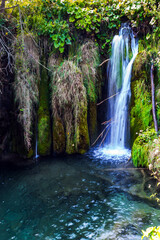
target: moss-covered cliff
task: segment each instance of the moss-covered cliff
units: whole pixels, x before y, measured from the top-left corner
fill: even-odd
[[[135,166],[142,166],[149,167],[151,163],[154,167],[155,170],[157,163],[157,157],[152,158],[151,156],[155,155],[155,149],[159,152],[160,150],[159,145],[159,141],[154,140],[157,138],[157,134],[154,129],[152,106],[151,80],[151,64],[155,65],[154,66],[153,77],[154,77],[155,93],[156,117],[159,125],[160,114],[159,107],[160,109],[159,98],[160,86],[159,63],[159,50],[158,41],[156,44],[154,41],[154,46],[151,45],[151,43],[146,44],[146,41],[142,40],[144,41],[140,41],[139,52],[135,60],[133,67],[132,79],[131,86],[132,91],[131,106],[131,134],[132,156],[133,162]]]
[[[46,69],[43,67],[41,67],[41,78],[39,86],[39,99],[38,118],[38,154],[42,156],[45,156],[50,154],[51,152],[51,123],[49,105],[49,82],[47,69]],[[45,62],[44,58],[42,61],[42,62],[44,66],[46,65]]]
[[[98,93],[101,92],[100,83],[98,86],[98,74],[97,67],[99,63],[99,53],[98,49],[93,41],[88,39],[71,46],[69,49],[68,59],[64,59],[62,56],[55,53],[50,56],[49,61],[49,67],[51,70],[51,85],[53,126],[52,135],[53,133],[53,152],[57,154],[68,153],[66,154],[85,153],[89,148],[91,142],[96,139],[97,129],[97,113],[96,104]]]
[[[69,154],[77,153],[84,153],[89,147],[89,140],[87,118],[87,101],[86,90],[83,84],[83,79],[81,71],[72,61],[65,60],[62,64],[62,66],[58,67],[52,77],[52,101],[53,123],[53,145],[55,153],[61,153],[65,152]],[[55,127],[58,126],[59,128]]]
[[[131,144],[132,146],[140,130],[146,130],[149,126],[153,125],[152,110],[151,94],[150,79],[150,63],[148,60],[148,55],[146,50],[142,50],[144,51],[139,52],[137,56],[133,65],[132,75],[131,86],[131,117],[130,132],[131,130],[130,136],[131,134]]]

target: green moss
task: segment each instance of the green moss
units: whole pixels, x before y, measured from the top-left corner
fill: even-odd
[[[82,154],[88,150],[90,143],[91,138],[91,142],[95,141],[97,130],[97,114],[96,103],[97,99],[101,92],[100,90],[101,88],[101,70],[97,71],[97,67],[99,64],[99,53],[98,49],[93,41],[87,39],[83,45],[79,46],[75,43],[69,47],[69,60],[65,60],[59,67],[55,68],[54,73],[51,77],[52,79],[52,109],[54,121],[55,127],[53,124],[53,142],[54,152],[61,152],[66,146],[65,153],[70,154],[78,153]],[[57,59],[54,59],[54,61],[50,61],[52,68]],[[55,118],[61,120],[55,123]],[[60,129],[60,132],[56,130],[58,125]],[[62,137],[62,147],[59,142]],[[89,140],[89,131],[90,131],[90,138]],[[88,124],[90,129],[88,130]]]
[[[143,79],[139,79],[139,80],[132,82],[131,88],[132,90],[132,95],[131,114],[131,121],[130,125],[131,133],[131,143],[132,145],[137,136],[137,132],[138,134],[140,130],[144,130],[149,126],[153,126],[152,108],[151,99],[151,94],[148,89],[148,88],[145,84],[144,80]]]
[[[96,102],[98,95],[98,91],[97,86],[99,83],[98,84],[98,79],[97,68],[100,62],[100,59],[99,50],[96,45],[94,41],[90,40],[86,40],[82,46],[78,49],[76,59],[77,63],[80,68],[82,72],[84,85],[86,89],[88,102],[89,101],[94,102]]]
[[[134,79],[145,78],[146,84],[150,78],[149,79],[150,73],[150,56],[147,51],[148,50],[144,50],[138,53],[133,65],[132,76],[132,81],[136,80]]]
[[[100,61],[99,49],[96,47],[95,42],[94,42],[90,40],[86,40],[83,45],[79,48],[78,53],[79,60],[77,61],[80,68],[82,72],[83,79],[83,83],[86,89],[88,106],[88,127],[89,131],[90,143],[93,143],[97,135],[97,112],[96,103],[99,96],[100,98],[101,92],[101,82],[102,84],[101,72],[100,68],[98,68]]]
[[[147,144],[141,145],[137,144],[137,138],[133,145],[132,152],[132,157],[133,163],[135,167],[148,167],[148,161],[149,153],[148,148],[149,150],[149,145]]]
[[[152,147],[152,140],[156,138],[156,134],[154,129],[151,129],[144,132],[141,132],[138,136],[134,142],[132,149],[132,157],[133,163],[136,167],[140,167],[140,166],[144,167],[148,167],[148,166],[150,162],[149,156],[151,147]]]
[[[56,154],[60,154],[65,152],[65,133],[63,124],[60,118],[54,118],[53,123],[53,150]]]
[[[138,134],[140,130],[146,130],[148,126],[153,126],[152,107],[151,97],[150,80],[150,67],[148,68],[150,65],[150,61],[148,57],[147,52],[144,50],[138,54],[133,65],[132,77],[131,86],[131,114],[130,112],[131,120],[130,126],[131,136],[131,147],[137,136],[137,132]]]
[[[73,154],[77,152],[76,150],[75,139],[74,135],[74,131],[73,131],[68,132],[67,130],[66,135],[66,153],[69,154]]]
[[[97,136],[97,108],[96,103],[90,102],[89,101],[88,108],[88,125],[89,129],[90,143],[92,144],[95,140]]]
[[[39,92],[40,97],[39,100],[38,119],[38,154],[44,156],[49,155],[51,150],[51,128],[50,124],[51,120],[50,121],[49,102],[49,92],[48,77],[47,72],[45,68],[42,68],[41,71],[41,79],[40,83]]]
[[[50,154],[51,142],[50,123],[49,125],[50,121],[50,120],[48,116],[44,116],[44,117],[39,118],[38,129],[38,154],[44,156],[48,155]]]
[[[69,131],[68,124],[67,122],[66,124],[66,153],[69,154],[79,153],[82,154],[86,152],[89,148],[89,136],[87,120],[87,104],[86,95],[84,95],[82,100],[80,101],[82,102],[77,103],[78,105],[78,115],[75,122],[74,121],[72,126]]]
[[[95,83],[92,81],[94,80],[92,80],[88,78],[89,79],[85,78],[84,79],[84,85],[87,91],[88,102],[89,101],[96,102],[97,100],[97,96],[96,92]]]
[[[34,152],[33,149],[31,149],[28,151],[27,158],[30,158],[34,156]]]
[[[58,139],[62,137],[63,145],[63,149],[65,146],[65,139],[66,141],[66,147],[65,151],[67,154],[82,153],[87,152],[89,145],[89,140],[87,120],[87,97],[86,90],[84,86],[83,78],[81,70],[78,68],[74,62],[69,60],[65,60],[61,66],[56,69],[54,73],[56,73],[52,77],[52,109],[54,121],[56,119],[61,119],[61,125],[59,121],[60,129],[60,133],[53,131],[53,139],[55,139],[58,148],[60,147],[60,143],[57,143]],[[65,136],[64,133],[64,128],[65,130]],[[61,134],[61,136],[57,135]]]
[[[157,137],[155,133],[152,112],[151,86],[150,72],[151,70],[151,61],[154,65],[154,78],[156,98],[157,103],[156,104],[156,109],[158,120],[159,122],[160,107],[158,104],[160,97],[160,93],[159,89],[160,87],[160,83],[158,75],[157,59],[158,53],[158,48],[155,46],[153,46],[145,40],[141,40],[139,43],[139,49],[140,51],[137,56],[133,65],[132,77],[131,88],[132,95],[131,100],[131,136],[132,152],[132,156],[133,162],[136,167],[143,166],[148,167],[151,162],[151,155],[153,155],[153,145],[154,147],[153,138]],[[149,126],[152,130],[147,130]]]
[[[77,152],[81,154],[85,153],[88,150],[89,146],[89,137],[87,121],[87,102],[85,102],[81,104],[80,109],[79,119],[78,124],[76,131],[76,136],[77,138],[76,137]]]

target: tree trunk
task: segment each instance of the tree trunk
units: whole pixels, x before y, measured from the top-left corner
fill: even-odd
[[[155,131],[158,132],[158,128],[156,116],[155,100],[155,93],[154,78],[154,67],[152,62],[151,67],[151,87],[152,101],[152,109],[153,119],[154,123]]]

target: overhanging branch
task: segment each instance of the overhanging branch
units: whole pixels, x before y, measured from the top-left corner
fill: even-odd
[[[20,6],[18,4],[16,5],[11,7],[3,8],[0,9],[0,12],[5,10],[14,8]]]

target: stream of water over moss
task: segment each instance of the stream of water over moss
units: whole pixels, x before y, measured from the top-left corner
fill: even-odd
[[[36,240],[40,239],[45,240],[67,240],[71,239],[80,240],[90,239],[95,240],[106,240],[120,239],[136,240],[141,239],[141,229],[145,229],[150,226],[158,225],[160,221],[160,209],[154,200],[152,201],[149,197],[154,190],[155,184],[146,171],[135,169],[128,161],[128,155],[122,153],[118,157],[112,153],[106,155],[94,150],[86,155],[77,155],[60,158],[50,157],[40,160],[32,166],[28,167],[12,169],[5,167],[0,167],[0,240]]]

